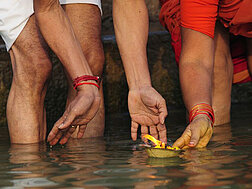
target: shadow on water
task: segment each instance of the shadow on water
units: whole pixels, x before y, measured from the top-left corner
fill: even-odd
[[[143,148],[139,145],[140,141],[134,142],[130,141],[129,122],[128,115],[113,115],[108,118],[106,125],[108,127],[105,138],[72,140],[65,146],[58,145],[52,148],[45,144],[19,145],[9,145],[7,131],[3,127],[0,136],[0,161],[1,165],[0,172],[0,188],[24,188],[28,187],[37,188],[134,188],[232,188],[252,188],[252,124],[251,110],[238,107],[240,111],[232,114],[233,120],[230,124],[215,127],[213,137],[207,148],[188,150],[176,157],[166,159],[148,158]],[[184,111],[172,113],[167,121],[168,125],[168,134],[173,140],[178,137],[183,130],[185,122],[181,117],[184,117]]]

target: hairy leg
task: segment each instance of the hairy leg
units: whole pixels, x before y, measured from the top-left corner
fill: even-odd
[[[13,72],[13,78],[7,104],[7,118],[10,137],[12,143],[36,143],[45,139],[46,133],[46,116],[44,106],[44,102],[47,86],[47,80],[51,72],[52,66],[46,51],[47,47],[40,34],[36,26],[34,16],[31,16],[25,27],[13,45],[10,51],[11,60]]]
[[[215,125],[219,125],[224,124],[230,122],[231,95],[232,82],[233,70],[233,65],[231,56],[230,52],[229,41],[229,34],[225,29],[220,23],[216,23],[215,36],[215,50],[214,69],[213,86],[212,99],[213,107],[215,115]]]
[[[102,43],[101,38],[101,14],[98,6],[93,5],[89,4],[68,4],[63,6],[64,9],[69,17],[75,33],[82,46],[83,52],[87,60],[94,75],[102,76],[104,61],[104,55]],[[93,120],[89,123],[85,132],[84,137],[85,138],[103,136],[105,123],[104,106],[103,95],[102,82],[101,84],[100,93],[102,101],[101,100],[100,108]],[[68,97],[67,104],[73,99],[76,94],[72,86],[72,82],[67,75],[69,85],[68,92]]]

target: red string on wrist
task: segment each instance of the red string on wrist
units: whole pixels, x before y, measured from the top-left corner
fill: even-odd
[[[199,103],[201,104],[196,104],[191,110],[189,116],[189,122],[192,122],[196,116],[202,114],[200,115],[205,115],[210,119],[212,123],[211,125],[213,126],[215,119],[214,117],[214,113],[212,108],[209,104],[203,103]]]
[[[88,84],[96,86],[99,90],[100,86],[99,87],[100,82],[100,77],[98,76],[82,75],[84,76],[80,76],[74,79],[73,81],[73,85],[74,89],[78,89],[76,88],[81,85]],[[87,81],[94,81],[97,83],[88,82],[84,82]]]
[[[75,90],[78,86],[88,84],[89,85],[93,85],[97,87],[99,90],[100,86],[98,84],[90,82],[83,82],[76,84],[74,88]]]

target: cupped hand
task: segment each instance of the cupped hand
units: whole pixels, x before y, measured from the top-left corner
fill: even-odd
[[[96,114],[99,108],[100,102],[100,96],[98,90],[94,86],[88,85],[84,85],[86,86],[81,86],[81,90],[79,90],[76,96],[73,100],[68,106],[63,115],[54,125],[48,136],[47,140],[50,144],[51,145],[55,145],[60,139],[60,144],[65,144],[75,130],[78,125],[79,127],[77,137],[78,138],[82,138],[83,136],[88,123],[91,121]]]
[[[167,110],[166,103],[164,99],[154,88],[150,87],[143,87],[139,89],[133,89],[129,91],[128,100],[128,105],[131,118],[131,136],[133,140],[137,140],[137,134],[138,126],[141,125],[141,136],[149,133],[157,139],[161,140],[162,142],[167,143],[167,137],[166,128],[164,123],[167,115]]]
[[[207,116],[205,115],[198,115],[187,127],[183,133],[180,138],[177,139],[173,145],[173,147],[178,147],[182,149],[182,148],[195,147],[197,148],[206,147],[208,143],[212,136],[213,132],[213,127],[211,126],[211,122]]]

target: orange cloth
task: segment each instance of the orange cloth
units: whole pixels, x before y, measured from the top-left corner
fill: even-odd
[[[177,64],[178,64],[181,51],[181,41],[180,22],[181,22],[180,15],[180,7],[179,0],[160,0],[161,8],[159,16],[160,23],[170,32],[171,36],[171,43],[173,50],[175,54],[175,59]]]
[[[252,13],[251,15],[252,5],[251,0],[180,0],[181,10],[181,26],[195,30],[205,34],[213,38],[214,34],[215,22],[218,17],[225,27],[229,27],[231,33],[238,35],[242,35],[248,37],[252,37]]]
[[[160,23],[170,32],[171,38],[171,42],[173,50],[174,50],[176,62],[178,65],[181,51],[181,41],[180,24],[181,20],[180,13],[180,4],[179,0],[160,0],[160,4],[162,5],[159,17]],[[246,43],[245,38],[241,36],[233,36],[232,34],[230,42],[230,49],[233,63],[234,67],[233,83],[244,83],[252,80],[249,74],[246,56],[246,47],[245,49]]]
[[[211,37],[212,38],[214,38],[214,34],[215,24],[217,16],[218,4],[218,0],[182,0],[180,1],[181,15],[181,26],[203,33]]]
[[[235,35],[241,35],[247,37],[252,37],[252,1],[250,0],[220,0],[219,6],[219,10],[218,14],[222,23],[223,23],[225,27],[229,27],[230,32],[234,34]]]
[[[230,48],[233,64],[234,65],[233,70],[233,83],[244,83],[252,80],[248,70],[248,66],[246,48],[246,42],[245,37],[239,36],[235,36],[231,35],[230,40]]]

